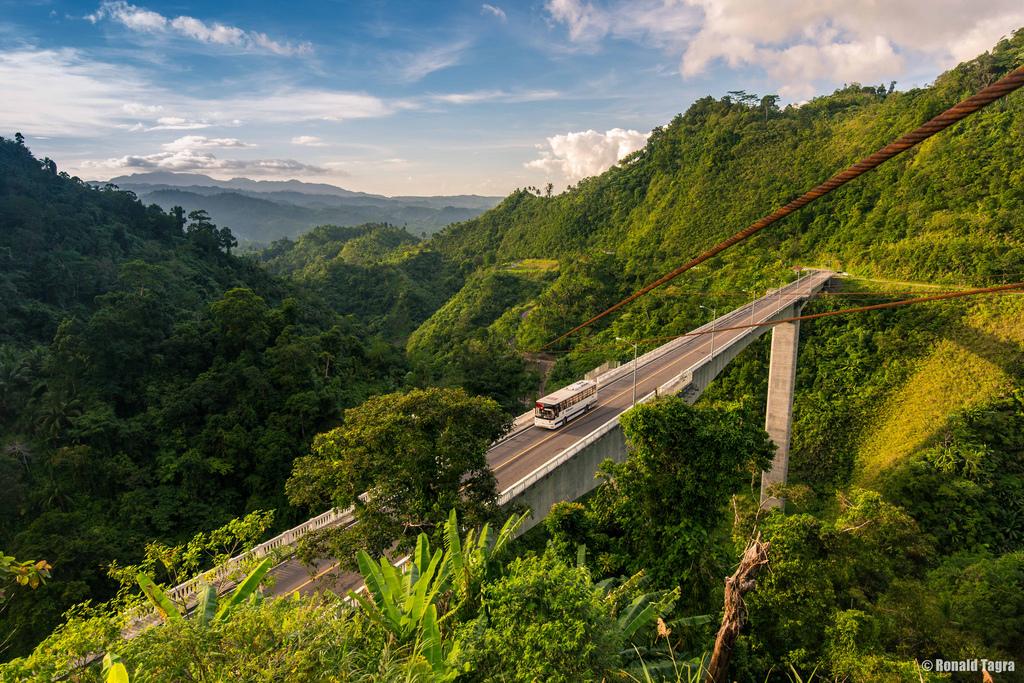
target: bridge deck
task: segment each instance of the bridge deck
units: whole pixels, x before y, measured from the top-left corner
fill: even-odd
[[[491,448],[486,457],[497,477],[499,491],[505,490],[544,464],[551,458],[587,435],[599,426],[631,407],[633,392],[633,374],[626,372],[609,383],[599,387],[599,402],[594,409],[558,430],[530,427]],[[641,397],[710,356],[712,342],[711,334],[688,337],[679,346],[663,356],[638,365],[636,397]],[[780,296],[773,294],[734,310],[716,320],[716,328],[768,320],[779,310],[817,290],[831,274],[817,272],[802,280],[798,290],[794,288]],[[730,341],[746,335],[760,333],[762,330],[740,329],[715,332],[714,339],[716,353]]]
[[[497,479],[499,492],[506,490],[523,479],[606,422],[628,410],[632,405],[633,377],[630,362],[614,379],[600,386],[597,407],[567,425],[554,431],[530,426],[492,447],[486,455]],[[638,399],[708,358],[711,353],[712,335],[704,334],[685,338],[667,353],[646,361],[641,357],[636,370],[636,395]],[[714,326],[721,328],[770,320],[780,311],[820,289],[833,273],[817,271],[778,292],[774,292],[717,318]],[[271,593],[281,595],[297,590],[304,594],[323,588],[342,592],[359,585],[359,577],[351,575],[338,576],[332,571],[336,563],[329,560],[318,562],[312,571],[292,559],[272,571],[276,581]],[[716,332],[714,336],[715,355],[730,342],[744,336],[762,334],[764,329],[749,328]]]

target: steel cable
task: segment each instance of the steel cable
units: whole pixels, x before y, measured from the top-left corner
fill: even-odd
[[[723,326],[717,326],[712,330],[699,330],[680,334],[629,340],[638,344],[661,343],[680,338],[701,336],[728,331],[760,327],[770,327],[784,323],[818,319],[820,318],[879,310],[944,300],[996,293],[1024,293],[1024,282],[1014,283],[977,289],[963,290],[914,298],[856,307],[751,323]],[[570,353],[574,351],[591,351],[617,346],[609,343],[605,344],[568,350],[551,351],[547,353]]]
[[[953,106],[912,131],[900,137],[869,156],[841,171],[822,183],[711,248],[692,260],[673,270],[602,312],[543,345],[541,351],[588,326],[736,244],[821,197],[840,187],[999,99],[1024,85],[1024,65],[970,97]]]

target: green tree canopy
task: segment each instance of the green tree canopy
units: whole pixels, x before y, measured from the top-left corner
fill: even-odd
[[[469,525],[480,525],[495,515],[496,481],[485,459],[486,449],[507,429],[507,417],[493,400],[471,396],[463,390],[431,388],[375,397],[345,412],[344,425],[315,437],[311,454],[297,459],[285,489],[293,503],[315,507],[355,505],[360,524],[356,527],[370,553],[380,553],[395,540],[411,542],[421,530],[430,533],[444,525],[451,508]]]
[[[687,585],[698,577],[711,545],[712,532],[721,525],[729,496],[750,485],[753,476],[768,466],[774,448],[756,416],[737,404],[691,407],[682,398],[672,397],[637,406],[621,418],[630,456],[623,463],[604,462],[598,475],[605,480],[585,507],[563,504],[555,505],[549,528],[557,537],[570,542],[574,535],[589,530],[584,538],[605,570],[614,573],[633,573],[644,568],[658,586]],[[718,571],[703,578],[718,578]]]
[[[600,589],[593,584],[588,570],[581,566],[571,566],[549,552],[541,556],[518,559],[511,563],[505,577],[484,586],[483,596],[484,612],[476,621],[465,624],[457,635],[459,646],[474,671],[467,680],[494,680],[491,676],[498,673],[498,680],[564,682],[602,680],[601,674],[616,669],[624,639],[613,616],[610,602],[604,600]]]

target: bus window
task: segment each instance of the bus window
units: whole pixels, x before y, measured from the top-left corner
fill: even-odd
[[[536,405],[535,415],[540,418],[549,420],[554,418],[558,415],[557,406],[547,406],[538,402]]]

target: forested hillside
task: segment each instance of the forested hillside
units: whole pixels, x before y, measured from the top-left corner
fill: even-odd
[[[527,258],[559,259],[563,265],[555,282],[529,304],[516,295],[492,302],[492,306],[526,305],[522,323],[510,333],[519,349],[534,350],[569,328],[867,154],[1001,76],[1024,59],[1024,37],[1019,34],[991,51],[940,76],[933,86],[902,92],[883,86],[853,86],[780,111],[772,99],[743,94],[701,99],[665,126],[654,130],[646,146],[600,176],[588,178],[556,197],[521,189],[479,218],[449,227],[433,239],[436,248],[454,261],[485,269]],[[1024,151],[1023,97],[1018,92],[836,192],[629,308],[601,338],[658,336],[684,329],[699,313],[691,298],[677,296],[680,291],[760,292],[788,277],[790,265],[820,265],[869,276],[954,284],[1001,282],[1024,272],[1024,178],[1019,161]],[[573,371],[589,368],[593,358],[586,357]]]
[[[204,208],[218,221],[234,227],[243,241],[263,245],[283,237],[295,237],[315,226],[328,223],[352,225],[374,221],[386,221],[405,226],[417,235],[431,234],[451,223],[479,215],[481,209],[452,206],[430,206],[425,203],[405,202],[384,198],[374,203],[367,201],[358,202],[342,198],[316,196],[316,205],[306,198],[290,196],[282,198],[279,193],[263,193],[219,192],[214,194],[200,193],[176,188],[141,191],[140,196],[144,201],[167,207],[179,205],[188,210]]]
[[[11,635],[10,645],[16,654],[48,631],[71,603],[110,597],[116,583],[105,575],[110,562],[137,562],[150,540],[177,541],[256,509],[276,510],[278,526],[295,522],[301,513],[290,508],[282,492],[293,458],[305,452],[313,435],[338,422],[341,409],[398,385],[405,373],[400,351],[369,333],[366,326],[268,273],[255,262],[225,254],[225,234],[200,217],[194,222],[142,205],[129,193],[93,189],[57,170],[51,160],[37,161],[18,139],[0,141],[0,346],[0,477],[4,487],[0,512],[0,547],[16,556],[44,557],[55,567],[55,579],[35,592],[22,595],[0,613],[0,630]]]
[[[391,340],[402,342],[461,286],[460,272],[436,250],[423,248],[415,238],[403,229],[386,224],[367,224],[359,227],[320,226],[293,241],[286,239],[276,241],[257,256],[268,272],[288,279],[309,292],[314,292],[338,313],[357,315],[369,330],[383,335]]]
[[[852,680],[917,680],[909,660],[942,653],[1020,655],[1019,601],[1008,593],[1024,588],[1024,442],[1024,327],[1024,301],[1013,295],[989,302],[945,304],[814,321],[803,325],[787,515],[762,523],[780,559],[772,578],[750,599],[752,627],[740,643],[734,676],[757,682],[779,667]],[[523,189],[483,216],[447,229],[432,240],[438,250],[474,269],[464,288],[410,338],[409,351],[441,365],[460,341],[485,338],[496,347],[533,351],[587,318],[1024,62],[1024,31],[992,51],[943,75],[930,87],[908,91],[855,85],[785,110],[747,93],[701,100],[652,135],[646,146],[607,172],[554,197]],[[948,288],[1024,280],[1024,95],[1018,92],[680,278],[554,350],[554,384],[567,382],[608,358],[628,359],[633,338],[647,348],[793,277],[792,266],[822,266],[850,273],[836,294],[814,302],[807,312],[834,310]],[[678,580],[691,610],[710,608],[693,572],[723,576],[737,550],[718,543],[683,542],[685,562],[667,560],[666,539],[690,533],[678,517],[654,518],[655,500],[638,513],[625,481],[642,475],[668,499],[692,500],[685,477],[674,487],[653,479],[671,465],[663,462],[646,472],[614,467],[592,500],[558,507],[547,523],[554,542],[570,546],[583,542],[598,559],[601,577],[651,571],[665,589]],[[767,338],[740,357],[701,402],[738,401],[763,415],[767,365]],[[498,285],[501,275],[518,262],[551,258],[543,290]],[[738,511],[732,534],[746,525]],[[861,527],[874,530],[846,542]]]
[[[373,598],[353,608],[336,599],[245,601],[229,620],[177,619],[126,644],[118,638],[116,615],[87,613],[4,671],[52,678],[90,652],[119,649],[139,680],[300,677],[316,680],[694,680],[721,618],[723,584],[756,531],[771,543],[770,567],[746,598],[750,620],[733,655],[730,680],[940,681],[917,665],[926,657],[1018,659],[1024,654],[1024,301],[1020,295],[826,318],[803,323],[786,513],[758,511],[756,477],[772,455],[762,425],[768,337],[740,355],[694,407],[672,397],[636,408],[623,418],[630,459],[602,465],[593,495],[555,506],[545,523],[516,544],[500,532],[494,550],[447,514],[480,521],[496,514],[484,448],[537,389],[539,361],[554,361],[549,389],[609,359],[632,357],[631,339],[646,349],[794,277],[792,266],[826,266],[845,273],[838,291],[814,301],[807,311],[825,311],[949,288],[1024,279],[1024,93],[1017,92],[542,355],[533,353],[564,331],[1024,62],[1024,30],[1010,40],[915,91],[854,84],[796,107],[744,93],[698,100],[614,168],[552,197],[520,189],[489,212],[420,241],[393,225],[323,226],[244,261],[229,253],[232,239],[205,222],[144,207],[125,193],[93,190],[34,159],[18,140],[0,143],[0,204],[5,324],[0,352],[0,471],[13,504],[0,509],[0,547],[18,557],[50,559],[54,578],[34,592],[20,591],[0,615],[0,627],[17,628],[9,655],[24,654],[73,602],[112,595],[108,564],[140,561],[147,540],[176,542],[257,509],[275,509],[279,525],[332,504],[358,504],[366,539],[312,548],[352,567],[355,548],[382,550],[423,530],[411,558],[417,570],[403,583],[387,559],[358,556]],[[99,668],[74,674],[95,681]]]
[[[347,190],[330,184],[301,182],[297,180],[275,181],[235,178],[225,181],[194,173],[150,172],[115,177],[109,181],[119,188],[133,192],[146,203],[155,203],[167,209],[178,204],[187,210],[204,209],[219,223],[232,226],[245,246],[264,246],[277,239],[295,237],[320,224],[354,225],[371,222],[386,222],[401,225],[417,236],[432,234],[450,223],[474,217],[495,205],[500,198],[474,195],[439,196],[405,196],[391,197]],[[99,187],[105,183],[93,182]]]

